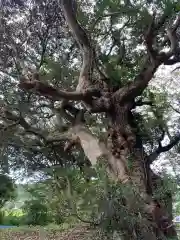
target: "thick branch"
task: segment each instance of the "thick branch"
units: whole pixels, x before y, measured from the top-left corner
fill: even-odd
[[[177,135],[170,143],[165,146],[163,146],[160,144],[158,148],[147,157],[148,164],[150,164],[158,158],[161,153],[166,152],[173,148],[175,146],[180,142],[180,135]]]
[[[171,30],[172,30],[173,35],[177,30],[180,24],[180,16],[178,16],[174,25]],[[169,39],[168,35],[166,35],[162,43],[162,47],[163,46],[169,41]]]
[[[131,102],[133,100],[137,97],[141,95],[144,90],[148,85],[149,82],[152,78],[157,69],[160,64],[160,61],[156,61],[154,65],[149,64],[148,60],[147,60],[139,74],[136,77],[133,82],[131,82],[124,87],[117,91],[114,95],[115,98],[119,99],[120,102],[127,101]]]
[[[178,47],[178,43],[177,39],[176,32],[175,33],[172,29],[168,29],[167,31],[167,35],[170,41],[170,49],[168,53],[166,54],[167,58],[170,58],[174,53],[175,55]]]
[[[173,27],[166,32],[168,32],[167,37],[169,40],[171,44],[170,49],[167,53],[164,52],[158,53],[154,56],[153,57],[153,64],[150,64],[147,58],[143,67],[139,74],[136,77],[133,82],[129,83],[129,85],[121,89],[115,93],[115,97],[119,99],[119,101],[123,101],[127,100],[131,101],[136,97],[141,95],[144,90],[148,85],[154,74],[159,66],[164,63],[165,64],[171,65],[178,62],[180,59],[177,55],[177,52],[179,52],[179,49],[177,49],[178,43],[177,45],[176,30],[180,23],[180,16],[179,16],[176,21]],[[149,43],[147,45],[149,49],[149,51],[152,50],[152,43],[153,39],[152,37],[154,33],[157,29],[156,25],[153,30],[151,28],[149,32],[150,39]],[[171,59],[170,58],[174,56],[174,57],[175,58]]]
[[[91,78],[95,56],[94,57],[95,53],[91,45],[91,43],[84,29],[81,27],[76,18],[73,7],[73,0],[61,0],[61,5],[67,22],[75,38],[81,49],[83,60],[83,62],[79,78],[79,82],[75,92],[69,92],[58,90],[53,87],[46,84],[42,82],[40,82],[38,78],[34,78],[30,81],[24,78],[22,82],[19,85],[19,87],[26,90],[37,91],[41,95],[49,97],[55,100],[65,99],[66,100],[83,101],[91,111],[91,108],[93,112],[106,111],[109,106],[109,102],[105,98],[101,99],[101,92],[96,84],[95,90],[92,86]]]
[[[150,57],[151,63],[154,64],[154,62],[157,52],[153,49],[154,33],[155,21],[154,23],[155,17],[155,12],[152,17],[151,22],[149,25],[148,30],[145,36],[145,42],[147,49],[147,51]]]
[[[76,19],[76,17],[73,8],[73,1],[71,0],[61,0],[61,3],[64,14],[67,22],[69,26],[77,41],[81,48],[88,48],[90,47],[90,43],[86,33],[82,27],[79,24]]]
[[[30,91],[34,91],[40,94],[40,95],[48,97],[53,99],[54,100],[59,100],[64,99],[68,100],[81,101],[81,100],[86,102],[87,100],[88,99],[94,97],[98,97],[101,95],[99,90],[97,89],[88,89],[83,91],[85,92],[68,92],[60,90],[57,89],[45,83],[35,80],[31,81],[26,79],[24,79],[20,82],[19,87],[22,89]]]
[[[164,46],[169,40],[170,44],[170,49],[168,53],[166,53],[166,58],[163,63],[165,64],[163,65],[172,65],[180,62],[180,49],[178,47],[178,40],[176,34],[176,32],[178,28],[180,25],[180,15],[179,15],[176,20],[175,24],[174,25],[171,29],[168,29],[167,34],[162,44]],[[173,57],[173,58],[170,57],[174,56]]]
[[[83,63],[79,79],[79,83],[81,83],[81,84],[85,82],[89,85],[90,85],[91,79],[92,70],[93,66],[92,62],[93,60],[93,51],[91,48],[91,44],[85,31],[80,25],[77,21],[76,18],[75,14],[73,10],[73,1],[71,0],[61,0],[61,3],[64,14],[65,17],[67,22],[81,49],[82,54],[83,58]]]
[[[60,90],[57,89],[47,84],[37,80],[29,80],[25,78],[23,78],[19,85],[20,88],[29,91],[37,93],[42,96],[44,96],[53,99],[54,101],[58,101],[59,100],[64,99],[65,101],[66,102],[70,100],[77,101],[82,101],[87,104],[87,106],[88,110],[94,113],[99,112],[104,112],[108,111],[111,106],[111,102],[110,99],[103,96],[102,97],[103,93],[102,91],[96,88],[89,88],[81,89],[81,91],[68,92]],[[67,104],[68,108],[71,106]]]

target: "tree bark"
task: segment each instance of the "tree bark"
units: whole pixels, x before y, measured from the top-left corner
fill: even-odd
[[[127,234],[127,239],[166,239],[166,237],[176,237],[176,232],[172,223],[172,202],[171,195],[167,194],[166,199],[153,199],[153,192],[163,184],[163,183],[159,176],[155,175],[150,168],[149,164],[145,155],[141,139],[138,135],[138,128],[135,124],[130,108],[130,104],[123,106],[118,104],[114,104],[113,107],[107,116],[109,120],[108,140],[106,145],[98,140],[84,125],[79,123],[70,129],[68,135],[72,139],[77,139],[92,165],[95,165],[100,158],[105,165],[110,177],[121,184],[129,185],[133,193],[133,194],[127,196],[123,196],[125,200],[125,205],[130,216],[133,213],[139,214],[139,210],[135,203],[139,201],[139,204],[143,206],[141,209],[143,217],[143,223],[138,222],[134,227],[134,229],[129,229],[127,224],[122,224],[121,229],[123,232]],[[128,160],[131,164],[131,169],[128,169]]]

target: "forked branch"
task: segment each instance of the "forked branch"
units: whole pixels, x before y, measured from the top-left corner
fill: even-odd
[[[59,100],[64,99],[69,100],[80,101],[84,101],[86,102],[89,98],[96,97],[100,97],[100,91],[96,89],[89,89],[85,90],[82,92],[75,92],[77,91],[72,92],[68,92],[61,90],[59,90],[47,84],[37,80],[33,80],[23,79],[24,80],[20,82],[19,87],[22,89],[29,91],[34,91],[34,92],[39,94],[42,96],[48,97],[54,100]]]
[[[122,101],[126,99],[127,100],[131,101],[137,97],[141,95],[144,90],[148,85],[148,84],[152,78],[158,67],[162,64],[166,64],[171,65],[176,63],[180,61],[179,52],[180,54],[180,49],[178,49],[178,40],[176,36],[176,31],[178,27],[179,25],[180,27],[180,16],[178,16],[176,21],[172,28],[167,31],[166,43],[169,39],[170,43],[170,50],[167,52],[161,52],[154,54],[154,51],[152,46],[153,40],[156,36],[155,35],[156,32],[160,27],[158,23],[158,28],[154,23],[150,25],[146,39],[146,44],[152,60],[153,58],[153,64],[149,64],[149,62],[147,58],[139,74],[135,77],[134,81],[129,84],[129,86],[126,86],[114,95],[116,96],[117,98],[119,94],[119,99]],[[171,57],[175,57],[172,60]],[[152,28],[153,24],[155,26]],[[164,21],[161,22],[164,24]]]

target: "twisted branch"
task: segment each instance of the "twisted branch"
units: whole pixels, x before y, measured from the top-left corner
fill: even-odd
[[[131,101],[137,97],[141,95],[144,90],[148,85],[153,76],[157,69],[161,64],[171,65],[180,61],[180,59],[178,55],[180,51],[180,49],[178,49],[178,42],[176,36],[176,31],[178,27],[180,24],[180,17],[179,15],[173,27],[167,31],[167,38],[170,42],[171,46],[170,45],[170,49],[166,54],[165,52],[161,52],[154,54],[155,49],[154,51],[153,46],[152,46],[156,31],[160,28],[160,21],[158,25],[156,27],[153,21],[153,23],[151,22],[146,39],[146,43],[151,60],[153,60],[153,64],[149,64],[148,57],[146,60],[143,67],[139,74],[135,77],[134,81],[129,83],[130,84],[122,88],[114,94],[114,97],[119,99],[119,101]],[[174,59],[170,59],[170,58],[174,56]],[[164,25],[164,20],[162,22]],[[154,26],[153,28],[151,27]]]
[[[85,103],[89,99],[93,97],[99,97],[101,94],[99,90],[97,89],[89,89],[85,90],[82,92],[75,92],[77,91],[72,92],[68,92],[61,90],[59,90],[45,83],[41,82],[37,80],[33,80],[33,81],[26,79],[22,79],[24,80],[20,82],[19,87],[22,89],[35,92],[41,95],[41,96],[45,96],[53,99],[54,100],[59,100],[64,99],[68,100],[81,101],[85,101]]]

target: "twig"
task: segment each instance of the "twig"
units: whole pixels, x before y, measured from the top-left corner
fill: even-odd
[[[176,113],[180,114],[180,111],[175,108],[170,104],[170,106]]]

